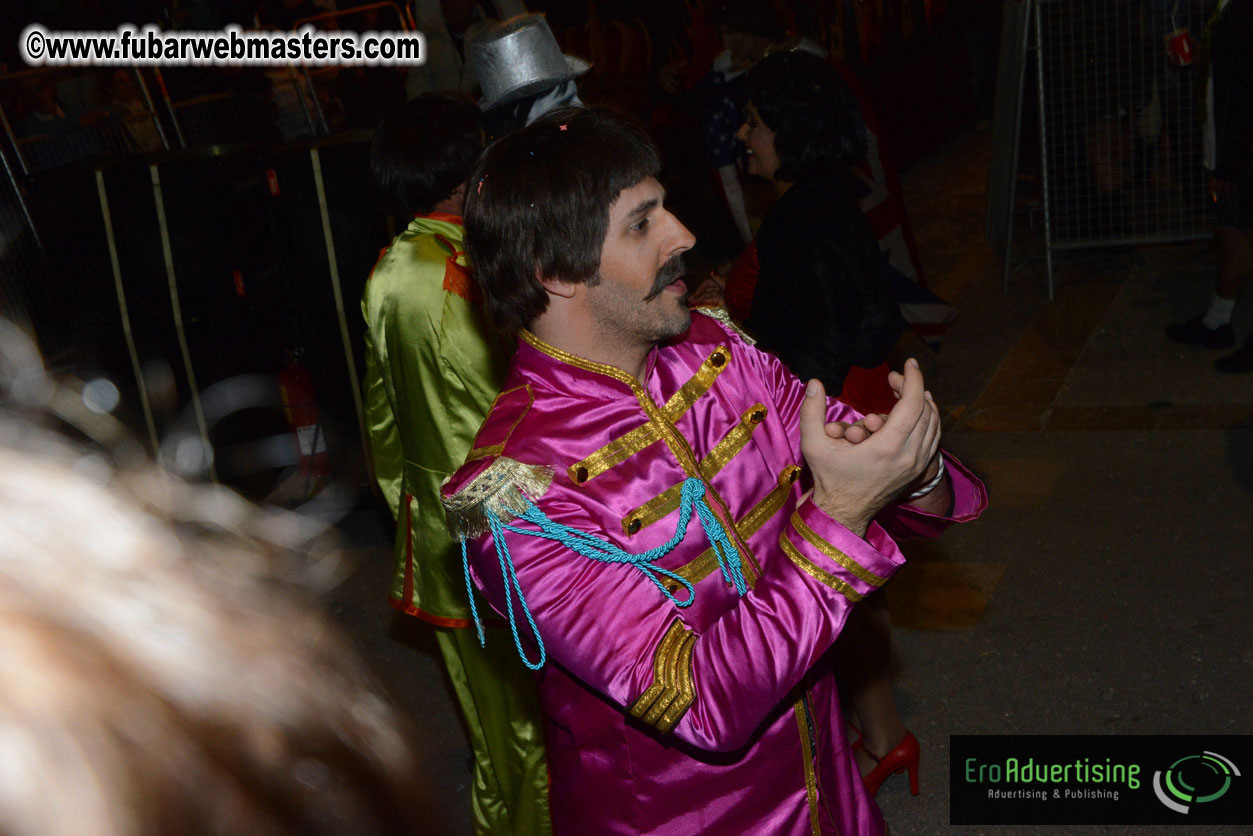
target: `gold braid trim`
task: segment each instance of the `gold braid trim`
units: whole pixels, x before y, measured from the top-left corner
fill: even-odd
[[[538,350],[566,363],[585,370],[605,375],[626,384],[633,390],[640,389],[640,384],[636,379],[625,371],[616,367],[586,359],[557,348],[549,344],[525,328],[518,331],[519,338]]]
[[[781,509],[790,493],[792,484],[802,469],[796,465],[788,465],[779,474],[778,485],[743,517],[737,521],[736,529],[745,540],[756,532]],[[674,571],[695,585],[719,568],[714,549],[708,548],[696,558]],[[755,582],[750,565],[744,562],[743,567],[746,580],[751,585]],[[666,577],[663,582],[672,593],[681,587],[680,583]]]
[[[717,378],[729,365],[731,353],[723,346],[718,346],[702,364],[688,381],[683,384],[667,402],[662,410],[666,420],[675,423],[710,389]]]
[[[824,584],[843,594],[850,602],[855,603],[861,601],[864,596],[846,582],[820,568],[803,555],[788,539],[785,531],[780,533],[779,540],[780,546],[789,559],[802,571]]]
[[[797,721],[805,778],[810,825],[813,836],[820,836],[821,832],[817,789],[818,785],[817,774],[812,737],[812,730],[805,704],[806,697],[802,696],[794,705],[794,711]]]
[[[467,455],[465,462],[467,464],[482,458],[487,458],[502,455],[504,448],[504,444],[499,444],[483,447],[473,448]]]
[[[791,464],[784,467],[778,475],[776,487],[761,501],[751,509],[739,523],[738,527],[746,537],[756,532],[783,507],[791,491],[792,486],[799,477],[802,469],[799,465]]]
[[[680,504],[683,484],[681,483],[672,486],[654,498],[627,513],[621,521],[623,531],[630,536],[645,528],[678,508]]]
[[[489,457],[502,455],[505,445],[525,416],[534,402],[534,395],[529,384],[524,384],[512,389],[501,392],[497,395],[488,411],[489,416],[494,412],[499,404],[505,403],[508,399],[513,409],[517,410],[517,415],[504,436],[505,440],[498,444],[473,448],[467,456],[466,463]],[[525,391],[527,399],[526,404],[519,410],[511,397],[518,391]]]
[[[577,484],[583,484],[629,458],[662,438],[657,419],[652,412],[648,421],[605,445],[584,459],[569,466],[568,475]],[[678,420],[708,391],[729,362],[729,352],[721,346],[708,357],[693,375],[668,401],[660,411],[662,418],[672,423]],[[522,336],[527,342],[559,359],[584,369],[608,375],[622,381],[623,372],[612,367],[587,361],[552,348],[525,331]],[[628,377],[626,381],[648,412],[646,402],[651,405],[651,400],[635,380]]]
[[[759,402],[744,412],[739,421],[705,457],[698,465],[702,475],[707,480],[711,480],[744,448],[756,427],[765,417],[767,409]],[[678,483],[628,513],[621,520],[622,530],[630,536],[666,516],[680,506],[682,483]]]
[[[634,455],[643,449],[660,440],[660,436],[652,423],[646,423],[609,443],[581,461],[575,463],[568,468],[568,473],[572,481],[581,484],[593,478]]]
[[[803,521],[798,510],[792,517],[790,521],[797,532],[808,542],[825,555],[838,563],[857,578],[870,585],[878,587],[886,583],[888,579],[877,575],[856,563],[853,559],[837,548],[823,539]]]
[[[663,733],[668,733],[679,722],[694,700],[695,694],[691,665],[691,659],[697,637],[689,632],[675,659],[674,671],[677,695],[654,726]]]
[[[528,499],[538,499],[546,493],[553,479],[553,468],[526,464],[509,458],[501,457],[492,462],[488,467],[454,495],[441,500],[445,510],[449,533],[455,539],[475,539],[491,530],[486,513],[491,512],[502,522],[512,520],[526,510]]]
[[[749,441],[754,430],[765,418],[767,411],[763,404],[757,403],[742,413],[738,424],[734,426],[704,458],[700,463],[700,469],[706,479],[711,479],[725,467],[727,463],[737,455]]]
[[[722,306],[716,307],[699,307],[694,310],[720,322],[729,329],[738,335],[747,345],[751,346],[756,344],[756,340],[743,331],[732,319],[726,307]]]
[[[630,714],[664,733],[668,733],[677,724],[694,700],[695,695],[691,667],[691,657],[697,636],[689,630],[681,619],[676,618],[656,647],[654,655],[654,681],[645,692],[628,707]]]

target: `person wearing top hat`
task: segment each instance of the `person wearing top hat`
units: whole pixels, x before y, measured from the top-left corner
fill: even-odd
[[[552,110],[568,106],[581,106],[575,79],[588,71],[591,65],[582,59],[563,54],[543,14],[523,14],[506,21],[471,44],[471,62],[482,91],[479,107],[483,114],[485,130],[489,139],[495,139],[524,126]]]
[[[406,98],[411,99],[428,92],[459,91],[472,96],[477,94],[478,82],[468,54],[472,43],[498,25],[500,21],[526,12],[522,0],[494,0],[488,5],[475,0],[416,0],[414,5],[417,27],[426,39],[426,60],[422,65],[411,68],[406,77]]]
[[[380,125],[371,150],[371,167],[379,195],[390,211],[407,215],[410,223],[381,256],[366,285],[362,306],[367,323],[365,399],[375,474],[398,526],[392,604],[432,625],[467,728],[474,755],[472,805],[475,836],[541,836],[550,832],[544,740],[535,684],[507,655],[508,643],[497,638],[492,649],[480,650],[468,618],[458,550],[446,531],[438,499],[439,483],[457,467],[498,390],[508,361],[499,340],[484,324],[479,293],[467,261],[460,213],[467,176],[482,147],[481,116],[472,101],[458,92],[421,93]],[[585,61],[563,57],[542,15],[521,15],[509,20],[471,46],[487,106],[505,132],[523,124],[530,112],[546,112],[553,101],[576,101],[573,78],[589,68]]]
[[[461,93],[422,94],[382,122],[371,146],[371,170],[378,196],[391,214],[405,214],[408,224],[381,255],[366,284],[361,307],[367,324],[364,402],[376,479],[397,524],[391,602],[394,607],[431,625],[465,723],[473,754],[471,802],[475,836],[542,836],[550,832],[545,749],[536,686],[511,657],[508,628],[488,627],[497,640],[485,649],[479,646],[465,595],[459,547],[447,532],[439,499],[440,482],[458,467],[501,385],[508,359],[501,341],[484,324],[480,292],[467,267],[461,211],[468,174],[482,150],[481,117],[474,102]]]

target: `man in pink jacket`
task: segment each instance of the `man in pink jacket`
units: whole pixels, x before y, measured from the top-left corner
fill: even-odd
[[[901,399],[889,415],[864,417],[826,396],[817,380],[806,385],[717,317],[688,313],[681,255],[695,239],[664,206],[656,152],[641,128],[608,110],[558,110],[490,147],[471,179],[465,214],[469,250],[491,316],[519,333],[517,355],[464,465],[442,489],[451,530],[465,543],[466,575],[509,622],[522,660],[537,672],[546,722],[555,834],[881,834],[883,818],[863,789],[845,734],[828,652],[854,603],[887,580],[904,561],[891,535],[914,536],[977,517],[987,500],[981,483],[939,448],[940,419],[915,362],[891,380]]]

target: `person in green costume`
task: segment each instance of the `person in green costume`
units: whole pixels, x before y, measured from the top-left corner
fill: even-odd
[[[438,495],[442,481],[460,466],[482,421],[497,394],[509,360],[505,341],[486,327],[478,292],[465,263],[461,209],[467,178],[484,145],[477,106],[457,93],[422,94],[380,125],[371,147],[371,169],[377,191],[389,210],[414,218],[381,255],[366,285],[361,306],[367,323],[365,405],[376,479],[398,525],[395,542],[396,570],[389,597],[395,607],[432,624],[467,726],[474,755],[472,801],[475,834],[550,834],[543,729],[535,684],[529,671],[517,662],[507,627],[486,627],[504,633],[481,647],[471,620],[459,546],[447,531]]]

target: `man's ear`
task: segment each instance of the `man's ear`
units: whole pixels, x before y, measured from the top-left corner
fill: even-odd
[[[538,266],[536,272],[536,281],[551,295],[566,298],[571,298],[574,296],[578,286],[576,283],[568,282],[555,278],[546,277],[542,275]]]

